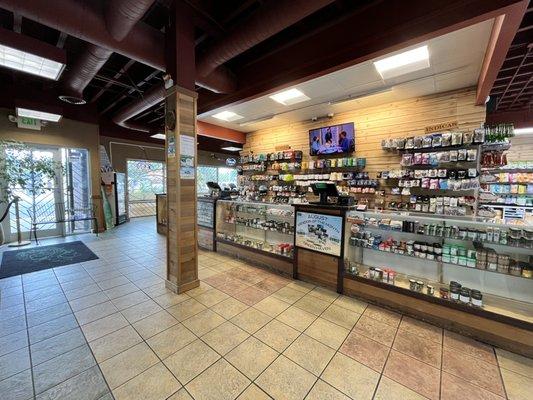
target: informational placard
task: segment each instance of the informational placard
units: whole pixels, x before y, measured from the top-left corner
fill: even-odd
[[[313,213],[301,212],[297,212],[296,219],[296,246],[340,257],[341,253],[342,227],[342,217],[336,216]]]
[[[185,135],[180,135],[180,179],[195,179],[194,163],[195,165],[195,142],[194,137]]]

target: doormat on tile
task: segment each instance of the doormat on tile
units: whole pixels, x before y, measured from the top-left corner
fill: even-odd
[[[81,241],[70,242],[46,246],[39,246],[30,248],[4,252],[0,266],[0,278],[4,278],[71,264],[83,262],[98,259],[98,257]]]

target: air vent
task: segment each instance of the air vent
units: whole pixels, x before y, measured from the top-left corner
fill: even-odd
[[[77,105],[81,105],[86,104],[86,102],[83,98],[75,96],[64,95],[60,95],[59,98],[61,100],[67,103]]]

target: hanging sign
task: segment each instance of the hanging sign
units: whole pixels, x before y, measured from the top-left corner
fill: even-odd
[[[341,252],[342,228],[342,217],[321,214],[302,212],[297,212],[296,219],[296,246],[336,256],[340,256]]]
[[[17,120],[17,124],[18,128],[21,128],[35,130],[41,130],[41,120],[27,117],[18,117]]]

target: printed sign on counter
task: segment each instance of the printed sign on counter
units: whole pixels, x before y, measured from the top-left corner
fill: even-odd
[[[297,212],[296,219],[296,246],[328,254],[340,257],[341,253],[342,227],[342,217],[321,214],[302,212]]]

